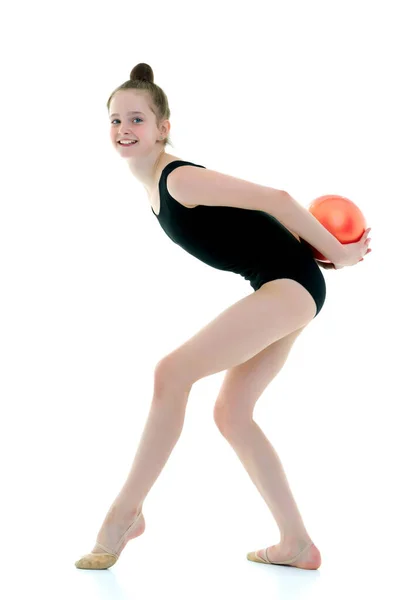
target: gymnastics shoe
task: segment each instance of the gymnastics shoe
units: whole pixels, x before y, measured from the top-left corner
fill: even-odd
[[[96,570],[107,569],[115,564],[119,557],[121,552],[129,540],[140,535],[144,532],[145,526],[144,518],[142,512],[140,511],[131,524],[119,540],[116,547],[112,549],[106,547],[96,541],[96,545],[105,553],[90,553],[83,556],[82,558],[75,562],[75,566],[80,569],[92,569]]]
[[[310,560],[304,561],[302,564],[301,557],[313,546],[313,542],[311,542],[291,559],[280,562],[274,562],[269,559],[267,554],[268,548],[248,553],[247,555],[247,559],[254,562],[286,566],[292,566],[305,569],[312,569],[310,570],[318,569],[321,563],[319,551],[315,547],[315,556],[310,557]],[[298,562],[298,565],[293,565],[294,562]]]

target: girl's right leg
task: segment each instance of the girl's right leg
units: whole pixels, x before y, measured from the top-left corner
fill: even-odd
[[[90,554],[101,554],[105,552],[98,544],[114,550],[129,526],[142,509],[143,503],[151,488],[160,474],[180,436],[183,427],[187,403],[191,387],[186,389],[182,386],[169,384],[164,386],[156,374],[155,379],[153,399],[146,424],[130,471],[124,485],[111,506],[98,533],[96,543]],[[119,550],[120,554],[128,541],[142,534],[145,528],[144,517],[140,517]],[[100,568],[86,565],[93,563],[93,557],[86,555],[75,564],[80,568]]]

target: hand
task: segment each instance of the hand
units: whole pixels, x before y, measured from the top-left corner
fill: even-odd
[[[332,263],[334,268],[338,269],[342,268],[346,266],[352,266],[364,260],[365,255],[372,251],[368,246],[371,239],[367,237],[372,228],[368,228],[364,233],[360,240],[356,243],[342,244],[342,256],[336,261]]]

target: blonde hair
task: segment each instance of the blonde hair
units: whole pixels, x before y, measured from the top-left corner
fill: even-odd
[[[147,63],[139,63],[131,71],[129,80],[125,82],[113,91],[107,102],[107,110],[109,111],[112,98],[118,91],[128,89],[133,89],[143,93],[147,97],[150,110],[155,114],[157,125],[158,128],[161,122],[170,119],[170,110],[168,100],[166,95],[160,87],[154,83],[154,74],[152,69]],[[162,142],[164,149],[167,144],[173,146],[169,135]]]

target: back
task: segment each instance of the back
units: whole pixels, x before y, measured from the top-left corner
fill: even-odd
[[[266,269],[270,278],[281,278],[285,272],[289,273],[294,264],[305,260],[309,261],[311,250],[306,246],[304,241],[299,242],[276,218],[262,211],[237,208],[199,205],[193,208],[187,208],[173,198],[169,193],[167,186],[167,180],[169,173],[183,165],[190,165],[202,168],[206,167],[187,161],[178,160],[170,163],[162,171],[159,182],[160,210],[158,216],[152,209],[162,228],[172,241],[198,259],[214,268],[241,274],[256,289],[261,285],[260,272],[265,279]],[[320,271],[314,259],[315,268]]]

